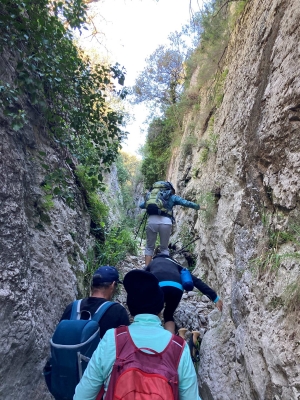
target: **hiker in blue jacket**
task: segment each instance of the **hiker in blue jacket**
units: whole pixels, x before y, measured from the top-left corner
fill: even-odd
[[[175,333],[175,324],[173,315],[182,297],[183,291],[181,280],[181,272],[183,268],[181,265],[167,255],[160,253],[154,257],[150,264],[144,269],[155,275],[159,282],[159,285],[162,289],[164,293],[165,305],[163,316],[164,320],[164,327],[172,333]],[[209,299],[215,303],[220,312],[222,310],[223,304],[217,293],[200,279],[191,274],[194,286],[202,293],[206,295]]]
[[[179,205],[185,207],[192,208],[196,210],[200,210],[200,205],[190,201],[186,200],[175,194],[175,190],[172,184],[168,182],[159,181],[153,185],[154,188],[156,184],[166,184],[166,187],[170,188],[165,190],[171,194],[166,197],[165,206],[163,211],[156,207],[157,211],[152,214],[149,213],[147,204],[147,200],[144,201],[138,206],[142,209],[146,209],[149,215],[146,228],[146,237],[145,260],[146,267],[151,262],[154,251],[157,235],[159,233],[160,243],[160,250],[162,254],[169,255],[168,245],[172,229],[173,219],[174,221],[172,210],[174,206]],[[149,193],[154,189],[152,188]]]
[[[124,333],[117,333],[120,328],[108,330],[95,351],[80,382],[77,386],[73,400],[94,400],[100,398],[99,394],[105,390],[108,399],[112,399],[112,390],[117,387],[110,385],[110,379],[114,383],[115,372],[121,376],[126,376],[126,365],[129,370],[135,370],[132,366],[140,356],[139,352],[148,353],[152,359],[150,363],[142,363],[141,368],[144,375],[142,383],[142,391],[147,391],[147,385],[143,381],[149,382],[149,373],[151,379],[154,362],[153,358],[159,357],[159,363],[164,365],[169,347],[174,348],[174,338],[171,333],[162,327],[159,315],[164,306],[164,296],[155,276],[145,271],[136,269],[127,273],[124,278],[124,286],[127,293],[127,305],[131,314],[134,318],[133,322]],[[196,373],[191,359],[188,345],[182,340],[179,345],[176,340],[175,346],[180,349],[180,357],[177,366],[177,377],[168,381],[170,386],[175,382],[179,400],[201,400],[198,393],[198,386]],[[130,379],[123,384],[125,390],[128,386],[134,384],[129,389],[133,398],[137,385],[139,381]],[[131,359],[117,358],[117,352],[130,346]],[[125,337],[125,344],[119,347],[115,346],[119,336]],[[151,393],[142,398],[152,398]],[[132,342],[136,350],[132,352]],[[117,395],[113,398],[124,398]],[[161,398],[166,398],[161,392]]]

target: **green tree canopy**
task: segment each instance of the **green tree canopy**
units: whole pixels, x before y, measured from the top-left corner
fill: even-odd
[[[139,103],[144,101],[152,103],[161,107],[176,103],[178,98],[183,80],[183,67],[184,55],[175,50],[162,45],[161,44],[147,60],[147,65],[143,71],[139,75],[133,88],[133,92],[135,96],[135,102]]]

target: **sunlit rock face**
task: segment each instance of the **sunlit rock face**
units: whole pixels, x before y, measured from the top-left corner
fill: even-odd
[[[176,212],[177,228],[172,238],[173,242],[180,238],[179,232],[188,230],[192,237],[201,236],[196,243],[197,262],[195,273],[216,290],[224,301],[224,310],[220,319],[213,321],[203,338],[199,371],[200,391],[204,400],[233,400],[237,399],[288,400],[300,398],[300,336],[299,313],[293,314],[286,309],[288,291],[292,284],[299,284],[299,260],[292,254],[299,250],[299,233],[286,240],[273,241],[272,235],[287,231],[291,225],[300,226],[299,200],[300,146],[299,132],[300,126],[300,90],[299,71],[300,9],[298,1],[266,0],[249,1],[241,18],[232,35],[224,65],[228,70],[224,90],[224,98],[217,111],[212,110],[203,95],[198,114],[190,113],[186,118],[184,135],[180,146],[174,153],[169,170],[168,179],[176,185],[178,194],[192,201],[203,199],[205,194],[213,192],[214,202],[210,198],[209,212],[189,210],[178,207]],[[216,152],[209,153],[206,161],[199,162],[201,154],[201,141],[209,138],[209,119],[214,114],[213,133],[218,136]],[[187,152],[186,141],[192,125],[198,142]],[[265,259],[273,253],[269,268],[264,268],[261,263],[249,260]],[[276,265],[275,258],[281,255],[280,262]]]

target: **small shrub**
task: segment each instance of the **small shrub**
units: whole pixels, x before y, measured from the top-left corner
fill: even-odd
[[[268,272],[272,272],[276,274],[283,261],[287,259],[300,259],[300,252],[287,253],[289,252],[285,253],[279,254],[276,248],[267,251],[259,257],[251,260],[251,264],[258,270],[259,277]]]
[[[108,232],[106,232],[104,243],[96,242],[94,246],[88,249],[84,258],[85,266],[83,277],[84,296],[88,296],[90,289],[90,283],[95,270],[102,265],[109,265],[117,267],[117,265],[125,256],[128,253],[135,255],[138,255],[138,246],[136,241],[133,237],[131,232],[127,228],[115,227]]]
[[[93,220],[95,224],[101,226],[102,228],[105,224],[105,221],[109,211],[109,207],[104,204],[100,199],[98,194],[95,192],[91,192],[93,193],[88,193],[88,210],[92,220]]]
[[[188,157],[187,156],[192,154],[193,149],[197,144],[197,138],[194,136],[192,136],[190,135],[186,137],[182,145],[182,152],[184,157]]]
[[[207,162],[209,153],[209,149],[205,147],[205,148],[202,149],[200,153],[199,160],[201,164],[205,164]]]
[[[202,212],[200,208],[201,214],[203,213],[206,222],[210,222],[213,217],[215,213],[216,203],[216,199],[213,193],[209,192],[208,192],[201,194],[197,199],[197,203],[201,206],[206,207],[206,210],[202,210]]]
[[[224,87],[226,78],[228,74],[228,69],[226,68],[221,72],[217,72],[215,75],[214,83],[210,89],[210,100],[213,105],[218,108],[221,106],[223,100],[224,94]]]
[[[96,226],[104,227],[107,215],[108,215],[109,209],[101,200],[97,192],[97,188],[99,183],[97,176],[93,175],[89,169],[87,170],[85,166],[79,165],[76,169],[76,175],[80,183],[85,195],[88,209],[90,215],[92,220]],[[103,189],[102,184],[99,189]]]
[[[40,206],[42,210],[47,211],[48,211],[54,207],[54,202],[51,194],[47,194],[42,198]]]
[[[283,261],[289,258],[294,259],[300,259],[300,251],[290,252],[280,252],[279,249],[282,244],[287,243],[294,243],[298,248],[300,243],[299,238],[300,229],[299,225],[294,224],[290,225],[287,229],[283,231],[274,229],[271,223],[271,217],[267,212],[261,213],[262,217],[262,221],[267,232],[267,246],[264,252],[258,257],[252,260],[251,259],[251,264],[256,267],[260,276],[267,272],[273,272],[277,273],[278,270]],[[282,217],[281,215],[277,214],[276,217]]]
[[[284,303],[286,308],[289,313],[299,312],[300,304],[300,276],[298,276],[298,277],[295,282],[294,282],[287,287],[283,296],[284,300]]]
[[[200,168],[195,167],[194,169],[193,167],[192,174],[192,178],[194,179],[198,177],[200,170]]]
[[[268,305],[268,309],[273,310],[277,308],[282,308],[280,307],[284,306],[284,302],[282,298],[282,297],[281,297],[276,296],[272,297]]]
[[[97,243],[96,248],[97,260],[99,265],[109,265],[116,266],[125,256],[128,253],[135,255],[139,254],[138,253],[138,246],[137,242],[133,237],[131,232],[127,228],[119,227],[113,227],[106,235],[104,243]]]

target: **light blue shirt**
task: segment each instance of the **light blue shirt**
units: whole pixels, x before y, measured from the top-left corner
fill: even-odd
[[[103,384],[107,389],[112,368],[116,358],[116,353],[114,329],[110,329],[105,334],[94,353],[80,382],[77,386],[73,400],[95,400]],[[140,348],[145,347],[150,348],[158,352],[162,352],[170,341],[171,333],[163,328],[160,320],[157,316],[150,314],[139,314],[134,318],[134,322],[129,327],[129,331],[136,346]],[[188,346],[186,345],[183,351],[178,368],[179,382],[179,400],[201,400],[198,393],[197,376],[191,358]]]

